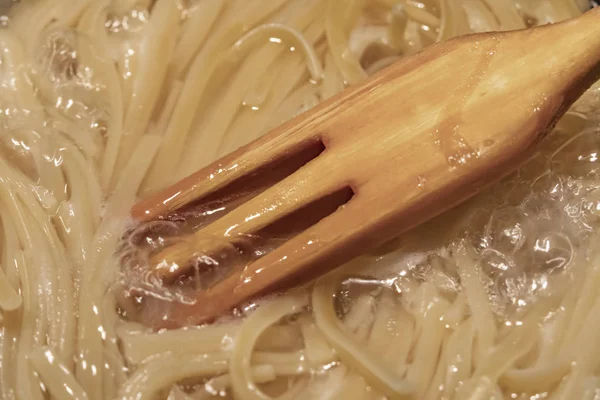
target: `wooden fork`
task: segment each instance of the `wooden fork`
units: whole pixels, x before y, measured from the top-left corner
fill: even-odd
[[[246,235],[256,235],[283,221],[307,222],[301,231],[274,250],[255,261],[238,269],[210,288],[197,292],[192,304],[174,304],[168,315],[149,321],[159,327],[171,327],[208,322],[238,305],[259,295],[314,278],[454,206],[472,196],[482,188],[514,170],[527,158],[564,113],[600,76],[600,9],[595,9],[575,19],[552,25],[511,32],[469,35],[429,47],[417,55],[400,61],[368,79],[289,121],[259,139],[162,191],[136,204],[132,210],[133,217],[141,222],[160,219],[183,207],[243,194],[246,200],[210,224],[176,244],[165,248],[151,257],[152,273],[167,282],[190,268],[197,253],[217,250],[199,248],[207,235],[229,240]]]

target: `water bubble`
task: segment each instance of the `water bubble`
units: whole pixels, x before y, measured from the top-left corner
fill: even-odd
[[[194,240],[194,246],[199,250],[194,254],[193,267],[193,271],[188,280],[191,279],[196,290],[203,290],[208,288],[219,282],[235,268],[242,267],[247,264],[249,257],[230,242],[224,239],[210,235],[204,235]],[[185,283],[185,276],[183,281]]]
[[[471,245],[477,253],[479,253],[490,246],[490,241],[485,231],[490,218],[491,210],[482,207],[480,208],[476,208],[468,214],[460,228],[460,233],[467,243]]]
[[[524,182],[530,182],[536,179],[545,173],[549,170],[549,157],[546,153],[538,152],[518,171],[517,176],[519,181]]]
[[[495,311],[505,315],[510,313],[517,309],[521,308],[529,303],[531,294],[531,279],[526,273],[520,273],[512,276],[508,276],[500,275],[492,280],[492,289],[493,293],[492,300],[492,305]]]
[[[149,20],[149,10],[140,6],[136,6],[132,8],[127,7],[125,10],[114,9],[117,7],[113,7],[107,17],[105,24],[107,31],[113,34],[124,33],[134,33],[142,29]]]
[[[533,242],[532,249],[530,250],[531,258],[531,268],[538,272],[555,272],[559,270],[564,269],[571,263],[574,253],[574,248],[570,238],[562,233],[553,232],[547,234],[539,235]]]
[[[551,171],[547,171],[535,179],[531,184],[531,192],[552,202],[559,201],[564,197],[565,191],[563,177],[558,173]]]
[[[585,216],[587,222],[592,225],[597,226],[600,222],[600,188],[594,188],[586,193],[581,200],[581,208],[582,212]]]
[[[504,253],[512,253],[522,247],[525,242],[528,233],[531,229],[531,222],[517,207],[505,207],[494,211],[486,228],[486,235],[491,241],[492,247]]]
[[[515,267],[513,260],[508,256],[497,250],[493,249],[487,249],[482,252],[481,261],[481,267],[483,272],[490,278],[495,278],[508,275],[514,271]]]
[[[102,71],[106,71],[109,64],[110,57],[95,46],[92,39],[82,33],[72,29],[57,29],[46,34],[36,50],[37,62],[33,67],[33,77],[41,98],[49,105],[48,109],[57,119],[64,118],[73,121],[86,128],[99,131],[104,130],[108,116],[108,102],[106,77],[102,76]]]
[[[567,175],[573,179],[584,178],[591,178],[596,179],[600,178],[600,133],[596,130],[586,130],[577,135],[567,142],[552,155],[551,164],[552,169]]]

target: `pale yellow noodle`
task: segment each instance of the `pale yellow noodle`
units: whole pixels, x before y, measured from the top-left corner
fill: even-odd
[[[104,155],[100,138],[97,134],[97,130],[84,127],[80,124],[68,118],[58,110],[54,109],[46,109],[46,113],[53,121],[52,128],[54,132],[60,132],[60,136],[69,141],[72,147],[77,147],[77,153],[83,156],[86,160],[96,160]],[[85,163],[85,169],[89,170],[94,167],[87,161]]]
[[[481,0],[462,0],[463,8],[467,15],[469,22],[470,30],[474,32],[478,32],[499,31],[499,25],[494,15],[484,2]]]
[[[102,157],[101,178],[102,185],[105,189],[109,186],[114,170],[123,133],[123,113],[124,107],[121,84],[118,75],[115,63],[109,61],[109,43],[106,34],[104,23],[107,17],[107,11],[108,1],[101,1],[88,8],[87,13],[88,22],[86,28],[82,30],[95,38],[94,57],[101,58],[101,62],[97,64],[104,76],[105,83],[107,94],[109,99],[108,103],[110,107],[110,117],[106,128],[111,132],[107,139]]]
[[[0,203],[3,207],[0,211],[0,218],[2,222],[3,243],[2,254],[2,264],[14,286],[21,291],[22,301],[19,312],[21,312],[27,316],[31,315],[30,307],[33,302],[30,297],[31,289],[31,285],[27,277],[27,271],[24,271],[23,266],[20,262],[22,258],[22,251],[15,255],[15,250],[20,247],[16,231],[11,217],[2,199],[0,197]],[[19,345],[21,324],[29,324],[28,318],[20,324],[16,319],[11,318],[11,313],[6,313],[6,319],[2,321],[2,336],[0,341],[2,361],[17,366],[21,363],[16,356],[18,356],[17,347]],[[0,392],[4,398],[9,398],[9,393],[13,394],[16,390],[16,373],[15,368],[2,368],[0,372],[1,377]]]
[[[266,68],[264,73],[258,79],[245,94],[241,103],[244,108],[240,111],[249,107],[252,111],[258,111],[263,104],[265,104],[269,96],[275,89],[274,87],[275,81],[282,68],[285,64],[287,57],[280,57],[273,63]]]
[[[119,149],[119,153],[116,164],[117,169],[123,168],[140,138],[147,128],[156,103],[160,94],[161,83],[166,76],[170,58],[174,49],[180,14],[175,2],[171,0],[159,0],[154,6],[154,11],[149,22],[145,27],[146,32],[140,43],[139,50],[139,68],[136,72],[135,80],[133,85],[132,98],[124,118],[123,130],[125,135]]]
[[[559,355],[565,355],[571,353],[572,349],[577,347],[576,337],[584,326],[586,315],[593,306],[599,289],[600,281],[600,257],[596,256],[592,261],[587,273],[582,287],[577,295],[576,304],[569,313],[569,324],[565,328]]]
[[[72,190],[70,199],[61,203],[57,212],[57,216],[61,223],[57,225],[63,239],[70,243],[67,247],[71,258],[74,262],[80,265],[84,262],[87,249],[91,242],[95,216],[99,219],[99,210],[93,210],[90,206],[91,202],[89,197],[90,193],[87,187],[77,184],[86,180],[85,175],[71,159],[67,162],[68,155],[65,155],[65,172],[68,184],[71,185]],[[75,276],[76,283],[79,281],[79,277]],[[96,178],[92,176],[91,179]]]
[[[448,344],[450,338],[448,332],[444,332],[446,333],[442,343],[439,358],[437,363],[437,367],[429,385],[426,392],[422,396],[423,400],[433,400],[439,398],[442,391],[444,381],[446,373],[446,365],[448,361],[448,353],[450,350]]]
[[[107,215],[95,235],[92,247],[93,251],[84,266],[82,277],[80,303],[79,301],[78,351],[83,357],[78,360],[76,372],[77,378],[92,399],[102,399],[104,361],[102,345],[102,331],[97,328],[102,325],[101,314],[105,285],[99,284],[107,279],[113,280],[117,271],[105,267],[110,267],[112,262],[112,253],[118,237],[124,226],[124,219],[133,203],[135,194],[150,164],[153,155],[158,149],[160,142],[160,138],[150,135],[145,135],[141,140],[136,150],[128,164],[107,207]]]
[[[351,309],[348,312],[343,318],[343,324],[348,332],[352,333],[357,340],[361,342],[366,341],[372,323],[374,318],[374,313],[376,301],[375,297],[370,294],[363,294],[358,297],[352,305]]]
[[[344,83],[343,78],[331,53],[327,53],[325,60],[324,78],[321,84],[321,96],[322,100],[325,100],[344,89]]]
[[[310,367],[307,362],[304,350],[293,352],[287,352],[283,353],[275,352],[253,352],[251,359],[252,364],[261,365],[271,365],[274,369],[277,375],[299,375],[310,371]]]
[[[88,400],[89,398],[85,392],[81,387],[71,372],[70,368],[62,363],[55,353],[49,347],[39,347],[28,356],[28,357],[34,368],[40,376],[45,387],[56,400]]]
[[[122,342],[125,355],[130,363],[138,364],[157,354],[163,353],[180,354],[190,354],[217,353],[225,350],[228,345],[238,333],[240,323],[235,323],[196,328],[189,328],[155,333],[151,332],[136,332],[135,327],[132,331],[126,326],[120,326],[117,330],[117,334]]]
[[[487,5],[492,11],[498,20],[500,30],[509,30],[522,29],[526,27],[526,25],[522,18],[519,14],[513,0],[484,0]]]
[[[374,46],[385,46],[388,40],[387,36],[388,32],[388,28],[385,26],[365,26],[363,27],[358,27],[353,30],[350,36],[349,43],[349,48],[350,52],[356,55],[358,59],[362,59],[367,49],[368,49]]]
[[[271,67],[287,48],[283,47],[292,45],[296,49],[302,51],[313,79],[318,80],[322,77],[322,71],[318,57],[315,52],[309,39],[305,38],[297,29],[304,30],[316,17],[323,7],[319,1],[311,0],[305,9],[285,22],[290,26],[278,23],[264,24],[250,31],[235,43],[229,52],[225,54],[224,59],[235,59],[241,57],[251,49],[262,43],[274,40],[279,42],[283,40],[284,46],[263,45],[246,59],[235,73],[223,98],[213,106],[218,112],[210,112],[201,126],[200,132],[195,132],[188,146],[195,151],[184,152],[180,175],[185,176],[205,165],[208,160],[214,159],[223,142],[217,139],[222,137],[235,115],[241,107],[244,96],[263,72],[265,67]],[[202,149],[201,158],[197,153],[197,149]]]
[[[585,319],[584,327],[578,334],[573,345],[575,347],[572,352],[574,357],[570,374],[566,376],[566,381],[562,382],[563,387],[558,398],[566,400],[568,399],[583,398],[585,394],[585,386],[582,381],[592,376],[600,364],[599,358],[600,354],[598,350],[599,342],[597,333],[600,328],[600,297],[596,295],[594,303]]]
[[[471,385],[468,391],[466,390],[461,391],[459,395],[455,397],[458,400],[474,400],[501,399],[504,397],[500,389],[496,383],[486,376],[478,377],[469,382]]]
[[[445,366],[446,374],[443,384],[443,395],[451,399],[455,394],[460,384],[468,379],[472,372],[472,356],[474,333],[472,322],[469,320],[462,323],[451,335],[448,341],[448,350],[446,356],[446,362]]]
[[[385,329],[387,330],[390,337],[387,347],[380,346],[380,350],[371,350],[376,354],[381,355],[383,361],[391,371],[395,371],[401,377],[405,376],[407,369],[407,359],[412,345],[413,325],[412,321],[401,305],[397,305],[388,316],[388,324]]]
[[[267,98],[265,103],[260,105],[258,110],[253,110],[249,104],[237,116],[226,134],[219,150],[220,155],[226,154],[260,136],[277,123],[271,121],[277,109],[294,88],[301,82],[307,79],[306,69],[299,55],[291,54],[283,62],[274,66],[265,73],[273,75],[273,89]],[[324,31],[323,23],[315,20],[305,33],[307,40],[314,44],[320,37]],[[282,112],[279,117],[283,120],[291,118],[294,114],[286,115]],[[273,67],[279,67],[278,71]],[[252,91],[257,91],[253,87]]]
[[[103,309],[113,311],[103,313],[102,325],[105,332],[104,341],[104,354],[107,361],[104,366],[108,371],[104,378],[104,389],[105,397],[110,398],[114,398],[119,387],[121,387],[126,379],[126,373],[127,369],[125,357],[122,353],[119,341],[116,332],[119,316],[113,310],[117,310],[117,303],[116,294],[122,289],[119,285],[115,284],[107,290],[102,303]]]
[[[403,376],[402,372],[405,372],[405,368],[408,361],[409,354],[413,344],[415,332],[415,325],[413,319],[403,306],[399,306],[397,313],[397,321],[398,331],[390,346],[386,352],[386,356],[392,365],[392,371],[398,372],[399,376]]]
[[[404,53],[411,47],[410,44],[405,41],[405,33],[409,20],[404,8],[404,7],[396,5],[390,10],[390,21],[388,29],[388,37],[389,45],[393,48]]]
[[[423,290],[424,297],[423,302],[427,304],[427,308],[422,317],[422,321],[417,321],[417,335],[419,335],[413,350],[412,361],[408,369],[406,380],[415,386],[417,396],[421,397],[425,395],[431,380],[434,375],[440,354],[445,333],[444,325],[441,318],[449,306],[448,302],[439,296],[436,289],[431,290]]]
[[[334,58],[334,60],[346,83],[350,84],[354,84],[366,78],[366,73],[360,64],[360,62],[355,55],[350,52],[349,48],[347,31],[344,28],[344,24],[351,24],[355,22],[351,19],[345,20],[343,23],[340,19],[347,13],[352,14],[358,8],[362,6],[362,2],[354,0],[348,8],[343,8],[343,3],[335,0],[328,0],[325,20],[325,24],[329,48]]]
[[[443,317],[443,320],[446,324],[446,328],[457,328],[467,317],[469,313],[469,308],[467,304],[467,297],[463,293],[459,293],[448,310],[446,312]]]
[[[322,333],[313,321],[311,321],[307,318],[306,322],[301,325],[302,333],[304,340],[306,358],[310,365],[314,367],[328,364],[335,361],[337,358],[334,351],[330,347]]]
[[[173,115],[165,133],[165,138],[147,179],[146,187],[150,189],[162,187],[171,176],[177,166],[171,161],[179,159],[194,118],[197,107],[204,95],[203,91],[220,62],[221,52],[235,42],[240,36],[251,29],[262,20],[283,6],[286,0],[274,0],[265,4],[265,7],[253,7],[244,14],[244,24],[234,22],[213,42],[212,46],[203,48],[190,67],[184,82],[184,86]]]
[[[365,9],[367,4],[367,0],[347,0],[344,5],[345,7],[341,9],[340,20],[340,28],[344,31],[346,36],[350,35],[355,25],[361,17]]]
[[[574,270],[581,268],[585,269],[574,274],[575,278],[570,283],[570,288],[561,300],[560,305],[557,310],[554,319],[545,325],[545,334],[543,338],[544,345],[541,347],[539,357],[537,361],[537,366],[545,366],[551,363],[564,360],[569,352],[565,349],[561,350],[565,342],[565,338],[568,333],[572,318],[581,293],[585,284],[590,282],[588,278],[597,274],[596,268],[588,268],[585,254],[578,254],[575,259]],[[594,257],[595,263],[598,257]]]
[[[115,38],[112,39],[111,47],[120,49],[117,61],[117,71],[121,87],[121,97],[123,104],[123,109],[122,113],[126,114],[130,107],[130,104],[133,99],[132,94],[136,76],[138,75],[140,46],[144,31],[126,37],[128,38],[121,41]],[[118,140],[122,140],[122,136]]]
[[[277,376],[275,370],[272,365],[259,365],[251,367],[251,377],[253,382],[258,383],[266,383],[275,380]],[[205,385],[210,393],[218,393],[226,391],[231,385],[231,376],[228,374],[224,374],[211,379]]]
[[[311,82],[308,82],[298,88],[294,91],[290,93],[286,99],[282,101],[277,110],[271,117],[269,122],[268,127],[274,127],[284,122],[291,117],[295,116],[304,111],[303,107],[305,99],[312,94],[318,95],[319,87]]]
[[[504,385],[514,390],[526,392],[547,392],[553,389],[565,375],[567,375],[571,368],[568,362],[556,361],[558,362],[552,362],[548,365],[524,369],[509,369],[503,373],[499,382]]]
[[[4,28],[0,32],[0,44],[3,50],[1,55],[2,63],[3,87],[6,81],[12,90],[6,95],[12,95],[16,96],[16,103],[27,110],[39,112],[40,104],[35,98],[34,89],[27,75],[27,69],[23,67],[26,61],[24,47],[20,39],[12,32]]]
[[[263,393],[255,384],[250,373],[250,369],[253,349],[257,340],[262,332],[285,316],[294,314],[303,310],[307,303],[307,296],[299,294],[295,295],[291,295],[276,299],[260,308],[251,315],[242,326],[239,333],[233,348],[230,363],[229,373],[231,377],[233,391],[236,396],[246,399],[269,399],[270,397]]]
[[[260,351],[271,351],[275,352],[284,351],[289,351],[290,349],[299,348],[302,346],[303,339],[302,334],[297,328],[297,326],[291,325],[273,325],[262,333],[255,345],[255,350]]]
[[[167,400],[196,400],[200,399],[200,394],[196,393],[193,393],[196,395],[189,394],[185,392],[181,389],[179,385],[173,385],[170,390],[168,395]]]
[[[121,388],[118,395],[118,399],[123,400],[143,400],[154,399],[157,394],[171,385],[183,379],[193,377],[213,376],[226,372],[228,367],[227,361],[228,356],[224,354],[184,355],[179,355],[163,354],[155,357],[139,367],[134,374],[132,374]]]
[[[434,15],[424,8],[420,8],[414,5],[408,1],[403,1],[404,8],[403,9],[406,13],[408,17],[417,22],[423,25],[428,26],[432,28],[438,28],[440,25],[440,19]]]
[[[496,339],[496,322],[489,303],[488,297],[480,281],[479,269],[473,259],[468,256],[466,250],[459,249],[455,257],[466,298],[468,304],[474,321],[474,328],[476,332],[477,344],[477,357],[484,357]]]
[[[277,108],[285,98],[294,88],[297,84],[305,79],[308,74],[303,72],[305,68],[298,55],[289,58],[282,66],[276,77],[273,85],[276,89],[269,97],[266,103],[260,106],[258,110],[254,110],[250,107],[246,107],[240,112],[231,125],[222,142],[219,155],[223,155],[227,154],[243,145],[260,136],[273,126],[268,124]]]
[[[404,42],[402,47],[406,55],[411,55],[418,52],[425,46],[423,37],[420,33],[420,28],[419,24],[412,20],[408,20],[406,27],[404,31],[404,36],[403,38]],[[442,32],[446,32],[448,28],[444,28],[445,25],[443,25],[438,36],[440,39]]]
[[[393,372],[386,370],[368,351],[364,351],[345,334],[341,328],[341,324],[336,315],[332,299],[335,292],[335,277],[326,277],[318,281],[313,290],[312,301],[315,320],[319,328],[344,364],[359,372],[375,388],[385,394],[395,397],[401,397],[410,394],[412,390],[411,384],[395,376]]]
[[[400,60],[402,58],[399,56],[390,56],[377,61],[372,64],[368,67],[366,71],[370,75],[374,74],[387,67]]]
[[[190,17],[183,25],[181,35],[177,42],[169,68],[169,74],[170,80],[181,78],[182,72],[187,70],[192,58],[195,56],[205,43],[210,31],[217,22],[224,8],[230,7],[230,0],[206,0],[199,3]]]
[[[39,178],[39,182],[42,187],[57,188],[64,188],[66,184],[64,175],[60,168],[54,168],[54,160],[48,158],[45,154],[53,154],[52,148],[54,147],[45,131],[31,146],[31,150],[30,150],[34,160],[37,173]],[[52,192],[57,202],[66,200],[66,194],[64,190],[57,189]]]
[[[537,19],[539,24],[553,23],[581,14],[574,1],[568,0],[517,0],[517,3],[522,10],[527,14]]]
[[[210,160],[215,158],[221,143],[218,139],[222,137],[241,105],[244,94],[249,90],[251,86],[261,73],[265,65],[272,63],[284,49],[280,47],[275,49],[271,46],[265,46],[247,59],[236,73],[224,98],[214,106],[218,112],[210,113],[202,125],[200,132],[194,134],[189,144],[189,148],[194,150],[184,153],[181,169],[181,176],[185,176],[204,166]],[[260,42],[267,41],[271,37],[284,40],[285,45],[292,44],[303,52],[308,62],[308,68],[314,79],[320,79],[322,73],[318,58],[314,52],[311,45],[299,32],[280,24],[264,24],[252,30],[233,46],[243,48],[247,46],[253,47]],[[313,14],[317,12],[320,8],[314,7],[301,22],[308,24]],[[198,154],[200,148],[202,153]]]
[[[338,387],[338,389],[335,394],[330,397],[333,400],[343,400],[351,398],[358,400],[374,400],[375,396],[365,379],[360,374],[353,372],[349,372],[345,377]]]
[[[48,308],[49,314],[45,316],[48,320],[49,328],[48,337],[49,343],[57,347],[58,354],[65,359],[72,359],[74,348],[73,342],[75,325],[73,309],[73,294],[71,268],[54,227],[48,219],[42,206],[31,191],[19,184],[13,184],[13,188],[17,194],[26,213],[20,212],[26,234],[42,264],[41,276],[51,290],[39,298]],[[28,180],[21,172],[13,169],[0,160],[5,175],[9,182],[24,182]],[[19,208],[19,201],[13,197],[15,206]],[[55,262],[57,266],[54,270],[52,267]]]
[[[13,286],[9,281],[4,271],[0,268],[0,309],[5,312],[8,311],[12,311],[18,309],[22,303],[22,299]]]
[[[39,303],[35,297],[37,281],[34,276],[30,276],[29,272],[36,269],[36,263],[30,271],[25,267],[26,260],[23,251],[14,252],[14,247],[4,253],[5,262],[14,262],[19,272],[23,299],[23,305],[21,309],[21,321],[5,321],[4,326],[3,357],[14,360],[14,381],[2,383],[8,385],[13,384],[12,390],[20,397],[34,400],[43,399],[37,380],[30,369],[26,356],[32,350],[33,346],[38,344],[42,335],[46,333],[46,322],[42,317],[39,321],[36,317],[39,313]],[[15,196],[7,190],[0,190],[0,197],[4,210],[9,210],[11,216],[16,219],[15,224],[17,229],[13,229],[10,222],[11,217],[3,213],[2,217],[5,235],[15,238],[19,235],[21,243],[30,243],[29,238],[25,227],[19,217],[21,210]],[[10,342],[5,342],[11,338],[16,339],[16,348],[10,348]],[[3,367],[3,375],[8,373]],[[3,185],[8,186],[4,180]],[[13,351],[15,356],[10,356]],[[31,263],[31,258],[27,261]]]
[[[369,348],[376,354],[382,354],[386,358],[386,351],[395,337],[397,333],[401,328],[397,326],[396,314],[397,312],[397,307],[391,294],[385,291],[380,298],[375,311],[375,317],[371,331],[370,331],[368,340]]]
[[[181,92],[183,85],[181,81],[177,80],[171,85],[170,89],[169,94],[165,103],[159,119],[156,124],[156,132],[160,134],[160,133],[164,132],[167,126],[172,115],[178,98]]]
[[[91,0],[78,0],[74,1],[63,1],[59,7],[56,6],[56,2],[51,1],[49,10],[52,18],[50,22],[49,27],[53,28],[57,26],[75,26],[81,16],[93,1]]]
[[[67,27],[75,25],[78,18],[89,5],[92,0],[42,0],[35,2],[20,2],[23,4],[12,13],[11,27],[15,30],[23,42],[27,51],[33,51],[33,49],[39,39],[36,34],[49,28],[54,29],[62,27]]]
[[[469,26],[467,16],[461,5],[462,0],[440,0],[442,16],[440,31],[438,37],[438,41],[446,40],[469,32]]]
[[[310,400],[315,398],[319,398],[325,400],[331,400],[337,394],[344,383],[346,374],[347,372],[345,367],[341,366],[335,366],[329,370],[329,372],[321,379],[310,382],[303,393],[298,396],[298,400]]]
[[[482,387],[497,387],[497,383],[503,372],[510,368],[516,362],[522,357],[527,354],[535,343],[538,337],[538,324],[542,317],[547,312],[547,308],[542,304],[533,309],[518,328],[512,330],[496,345],[486,353],[480,362],[475,366],[475,370],[472,376],[459,391],[459,398],[467,398],[477,392],[483,390]]]

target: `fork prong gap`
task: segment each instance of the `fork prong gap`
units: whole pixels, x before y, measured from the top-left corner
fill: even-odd
[[[226,213],[236,208],[237,205],[249,200],[255,196],[259,195],[267,189],[288,177],[308,163],[316,158],[325,151],[326,147],[321,138],[317,137],[301,143],[297,146],[282,154],[248,174],[242,176],[233,181],[222,188],[205,196],[200,198],[186,206],[175,211],[182,212],[192,211],[208,203],[227,201],[229,199],[235,200],[236,206],[234,207],[228,207]]]
[[[290,214],[278,220],[257,232],[257,236],[271,238],[284,238],[289,239],[314,225],[324,218],[332,214],[338,209],[347,203],[354,197],[355,193],[353,189],[349,186],[345,186],[317,200],[302,207]]]

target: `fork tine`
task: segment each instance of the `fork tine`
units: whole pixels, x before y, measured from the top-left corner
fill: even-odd
[[[231,273],[225,279],[208,289],[197,293],[194,304],[170,304],[167,318],[158,315],[149,322],[160,328],[171,328],[193,324],[201,324],[209,322],[244,302],[275,288],[282,289],[282,284],[287,287],[293,286],[308,280],[314,275],[325,273],[324,268],[329,268],[349,260],[365,251],[363,246],[340,246],[340,242],[357,242],[362,239],[360,227],[369,223],[369,215],[358,212],[362,207],[361,200],[357,195],[344,206],[271,252],[242,269]],[[290,278],[296,280],[291,283]]]
[[[200,251],[207,254],[219,249],[206,248],[207,244],[204,239],[208,237],[229,238],[234,239],[241,236],[254,234],[296,211],[340,190],[348,186],[344,171],[340,168],[336,168],[336,157],[330,157],[326,154],[322,154],[288,177],[259,195],[240,205],[214,222],[191,235],[188,239],[168,247],[151,257],[149,265],[157,265],[153,273],[161,279],[170,282],[175,277],[189,270],[193,264],[194,255]],[[322,174],[322,170],[328,170],[330,174]]]
[[[332,268],[353,258],[363,253],[365,248],[370,246],[364,242],[364,227],[375,223],[372,214],[361,212],[366,204],[366,198],[356,194],[348,203],[333,213],[248,266],[238,276],[238,285],[235,289],[234,294],[238,299],[238,303],[252,298],[258,294],[278,288],[292,286],[311,279],[326,272],[326,268]]]
[[[281,135],[272,134],[266,135],[258,141],[245,146],[159,192],[154,194],[135,204],[131,211],[131,216],[140,223],[156,219],[198,200],[225,187],[229,184],[239,179],[252,174],[265,167],[283,155],[300,150],[305,145],[315,141],[314,134],[307,131],[303,131],[294,136],[289,131]]]

